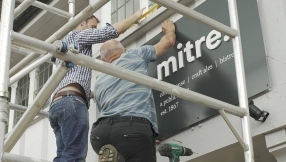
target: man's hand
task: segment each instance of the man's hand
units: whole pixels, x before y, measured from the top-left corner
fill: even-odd
[[[118,33],[121,34],[125,32],[129,27],[135,23],[138,23],[139,18],[142,16],[143,11],[145,8],[145,7],[137,11],[131,16],[123,20],[113,24],[113,25],[117,30]]]
[[[169,32],[175,32],[175,27],[174,23],[170,20],[165,20],[162,24],[161,26],[163,34],[164,33],[165,34]]]
[[[164,53],[168,50],[172,48],[175,43],[176,40],[175,27],[174,23],[170,20],[165,20],[161,25],[162,31],[164,34],[164,35],[157,44],[154,45],[154,46],[156,50],[156,56],[158,57]]]
[[[138,23],[139,18],[142,16],[143,12],[143,11],[146,7],[143,8],[135,12],[133,15],[136,19],[136,22],[134,23]]]

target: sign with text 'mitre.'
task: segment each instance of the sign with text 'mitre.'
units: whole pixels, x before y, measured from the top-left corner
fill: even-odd
[[[227,36],[221,33],[185,17],[183,17],[175,22],[177,39],[173,48],[158,58],[155,63],[149,63],[149,75],[160,80],[197,92],[222,101],[233,104],[238,104],[238,96],[233,48],[231,39]],[[237,0],[244,60],[248,97],[250,97],[269,89],[269,79],[262,34],[256,0]],[[159,132],[160,134],[158,138],[161,139],[168,137],[217,114],[216,110],[188,101],[176,97],[159,91],[153,90],[157,113]],[[196,8],[195,10],[230,27],[230,21],[227,0],[212,0],[205,2]],[[162,38],[162,32],[144,44],[148,45],[154,45]]]

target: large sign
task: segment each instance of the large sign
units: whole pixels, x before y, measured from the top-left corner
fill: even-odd
[[[177,39],[174,47],[156,60],[156,63],[149,63],[149,75],[160,80],[206,95],[219,100],[233,104],[238,104],[238,94],[236,80],[236,76],[232,43],[230,38],[212,29],[183,16],[182,18],[175,22]],[[244,61],[248,96],[250,97],[269,89],[269,79],[267,66],[263,41],[256,0],[237,0]],[[154,90],[153,92],[156,106],[160,136],[157,138],[162,139],[168,137],[219,113],[216,110],[194,103]],[[230,21],[227,0],[208,0],[198,7],[195,10],[213,19],[230,26]],[[162,32],[146,43],[152,45],[157,43],[162,38]]]

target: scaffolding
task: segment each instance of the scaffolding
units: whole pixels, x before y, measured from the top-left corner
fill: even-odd
[[[69,12],[65,12],[35,0],[16,0],[23,3],[14,10],[15,4],[15,0],[3,0],[0,31],[1,32],[0,47],[1,51],[0,56],[0,143],[0,153],[2,154],[0,162],[19,161],[39,161],[46,162],[46,161],[15,155],[9,153],[33,120],[35,116],[39,115],[46,116],[47,114],[40,111],[42,106],[68,71],[71,66],[64,61],[69,61],[75,64],[124,79],[160,91],[218,110],[244,150],[245,162],[254,162],[254,157],[249,119],[248,104],[243,58],[239,28],[239,23],[237,11],[236,0],[228,0],[231,28],[189,8],[177,2],[168,0],[151,0],[154,2],[187,17],[212,28],[231,37],[235,56],[235,64],[239,102],[239,106],[235,106],[183,88],[125,69],[121,67],[114,66],[100,60],[94,60],[87,56],[75,54],[73,45],[66,48],[60,40],[66,34],[104,5],[110,0],[99,0],[94,3],[89,5],[73,18],[75,0],[69,0]],[[69,18],[69,22],[67,23],[45,41],[40,40],[12,31],[13,19],[26,9],[30,5],[32,5],[57,14],[64,17]],[[61,65],[56,70],[48,80],[34,100],[32,104],[27,108],[8,103],[9,94],[8,87],[37,67],[51,58],[52,56],[63,60]],[[9,71],[11,47],[13,49],[12,44],[21,47],[34,51],[29,54]],[[5,139],[5,127],[8,121],[8,113],[9,107],[17,109],[22,111],[26,110],[21,119]],[[228,119],[226,113],[232,114],[241,118],[243,138],[241,137]],[[33,62],[40,54],[44,54],[44,56]]]

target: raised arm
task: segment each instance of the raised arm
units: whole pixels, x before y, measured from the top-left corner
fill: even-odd
[[[123,33],[133,24],[138,23],[138,19],[142,16],[143,11],[145,8],[145,7],[137,11],[131,16],[125,19],[114,24],[113,25],[117,30],[117,31],[119,34]]]
[[[174,23],[170,20],[166,20],[161,24],[162,31],[164,35],[157,44],[154,45],[154,46],[156,50],[156,56],[158,57],[162,55],[163,53],[172,48],[175,43],[176,38],[175,31],[175,27]]]

